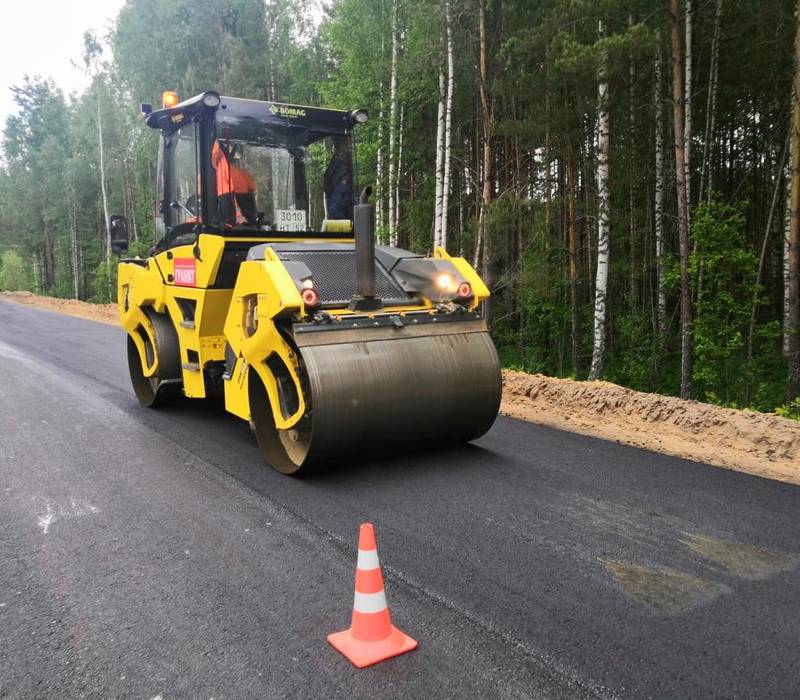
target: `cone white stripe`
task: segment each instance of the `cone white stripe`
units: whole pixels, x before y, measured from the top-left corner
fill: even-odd
[[[358,551],[357,568],[365,571],[377,569],[380,565],[378,555],[376,549],[368,550],[363,550],[359,549]]]
[[[375,613],[380,612],[387,608],[387,603],[384,590],[374,593],[361,593],[356,591],[354,597],[354,611],[362,613]]]

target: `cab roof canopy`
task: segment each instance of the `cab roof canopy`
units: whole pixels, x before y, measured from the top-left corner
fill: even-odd
[[[283,128],[289,127],[292,131],[322,134],[351,134],[355,119],[349,111],[312,107],[221,96],[214,91],[207,91],[172,106],[152,111],[145,116],[145,122],[149,127],[169,132],[181,127],[195,118],[207,118],[216,113],[216,122],[241,125],[249,122]]]

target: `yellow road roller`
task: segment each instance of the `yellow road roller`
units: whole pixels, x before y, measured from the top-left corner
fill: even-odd
[[[368,188],[359,194],[355,169],[356,130],[369,117],[364,110],[347,111],[225,97],[211,90],[181,102],[174,93],[165,93],[162,109],[141,105],[146,125],[160,132],[156,190],[156,243],[146,257],[121,258],[118,268],[118,308],[125,331],[132,388],[142,406],[155,407],[174,395],[200,399],[217,395],[231,414],[250,422],[265,461],[280,472],[293,474],[378,452],[384,453],[469,441],[487,432],[498,414],[501,391],[500,363],[480,310],[490,291],[467,261],[438,247],[430,258],[400,248],[376,244],[375,213]],[[113,251],[120,256],[128,251],[127,222],[116,215],[110,221]]]

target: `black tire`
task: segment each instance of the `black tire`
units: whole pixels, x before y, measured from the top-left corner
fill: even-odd
[[[182,395],[180,348],[176,331],[168,315],[157,313],[151,310],[145,310],[152,324],[154,331],[153,347],[148,347],[148,352],[155,352],[158,358],[158,373],[152,377],[145,377],[138,350],[132,337],[128,336],[127,343],[128,364],[132,385],[140,404],[145,407],[156,408],[173,401]]]

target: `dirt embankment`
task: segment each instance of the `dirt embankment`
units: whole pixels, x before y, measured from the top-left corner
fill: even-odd
[[[607,382],[580,382],[504,370],[502,413],[516,418],[736,470],[800,485],[800,423],[773,415],[731,409],[654,394],[638,392]],[[115,304],[98,305],[79,301],[40,297],[27,292],[0,292],[0,298],[112,324],[118,324],[118,313]]]
[[[505,415],[689,459],[800,485],[800,422],[746,410],[737,410],[671,397],[634,391],[608,382],[578,382],[506,370],[503,374],[503,399],[501,410]]]
[[[55,298],[36,295],[30,292],[21,291],[19,292],[0,292],[0,298],[23,304],[34,306],[84,318],[116,325],[119,323],[119,314],[116,304],[95,304],[83,301]]]

